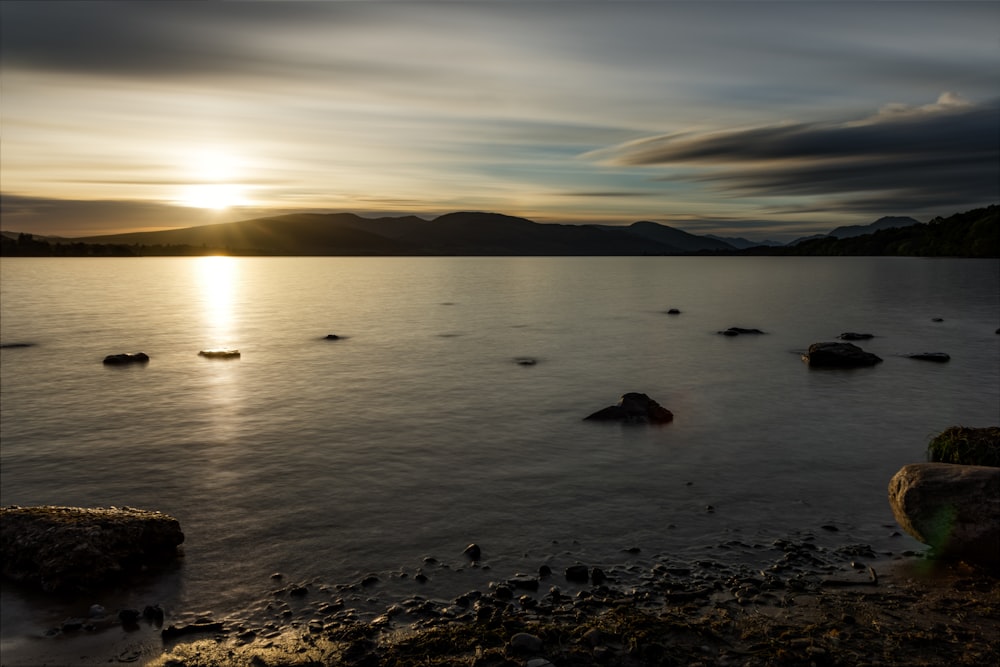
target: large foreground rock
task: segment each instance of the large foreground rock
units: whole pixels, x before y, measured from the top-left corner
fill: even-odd
[[[617,404],[602,409],[584,418],[585,420],[604,421],[618,421],[628,423],[667,423],[673,420],[673,414],[654,400],[644,393],[630,392],[621,396]]]
[[[911,536],[932,547],[941,557],[965,560],[1000,567],[1000,468],[939,463],[907,464],[895,474],[889,483],[888,494],[891,507],[897,521]]]
[[[819,342],[811,345],[803,358],[811,367],[840,368],[850,368],[872,366],[883,361],[880,357],[872,353],[866,352],[859,347],[851,343],[837,342]]]
[[[184,536],[178,520],[159,512],[130,508],[86,508],[47,506],[25,507],[11,506],[0,508],[0,556],[3,575],[14,580],[39,584],[44,590],[69,592],[90,591],[115,582],[124,575],[167,562],[177,555],[177,546],[183,542]]]

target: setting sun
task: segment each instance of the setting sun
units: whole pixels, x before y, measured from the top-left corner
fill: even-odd
[[[220,210],[245,204],[244,188],[238,185],[219,183],[209,183],[189,186],[183,190],[177,202],[185,206],[197,208]]]

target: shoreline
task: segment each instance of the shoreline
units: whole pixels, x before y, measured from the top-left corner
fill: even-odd
[[[745,558],[724,562],[707,559],[584,569],[586,582],[565,571],[502,575],[484,566],[480,573],[494,578],[489,584],[448,599],[416,594],[375,611],[378,577],[335,586],[273,579],[273,591],[244,613],[217,618],[210,612],[168,614],[161,624],[144,618],[126,633],[114,618],[92,631],[52,632],[3,653],[2,666],[132,664],[159,667],[354,665],[515,667],[678,664],[683,665],[982,665],[1000,653],[1000,582],[997,572],[963,564],[933,561],[920,554],[875,553],[868,545],[817,546],[810,538],[775,540],[767,549],[767,566],[750,565]],[[449,577],[449,567],[438,564],[431,577],[439,582]]]

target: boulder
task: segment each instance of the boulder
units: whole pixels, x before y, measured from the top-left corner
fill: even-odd
[[[183,542],[184,536],[176,519],[159,512],[126,507],[96,508],[45,506],[25,507],[12,506],[0,508],[0,565],[3,575],[17,581],[39,584],[43,590],[54,592],[90,592],[112,583],[129,574],[152,566],[165,564],[177,556],[177,546]]]
[[[616,421],[628,423],[667,423],[673,420],[673,414],[645,394],[636,392],[630,392],[621,396],[618,403],[593,413],[583,420],[606,421]]]
[[[149,360],[149,356],[141,351],[136,353],[122,353],[109,355],[104,358],[103,363],[107,365],[121,365],[135,363],[147,363]]]
[[[822,342],[812,344],[802,358],[812,367],[849,368],[871,366],[883,362],[881,358],[874,354],[866,352],[859,347],[851,343],[835,342]]]
[[[943,558],[964,560],[998,567],[1000,563],[1000,468],[942,463],[906,464],[889,481],[888,495],[891,508],[899,525],[917,540],[932,547],[935,553]]]

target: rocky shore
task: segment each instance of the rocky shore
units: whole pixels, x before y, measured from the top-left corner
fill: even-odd
[[[621,564],[603,566],[559,560],[539,563],[537,571],[501,573],[487,560],[471,562],[458,552],[448,563],[429,557],[417,568],[370,574],[350,583],[334,584],[276,573],[259,581],[260,599],[239,612],[191,611],[153,604],[142,610],[92,608],[87,616],[51,629],[35,642],[28,663],[6,653],[3,665],[76,665],[128,663],[164,667],[418,666],[531,667],[684,665],[708,667],[730,665],[984,665],[1000,654],[1000,582],[995,571],[954,562],[937,562],[918,552],[876,552],[868,545],[848,542],[831,526],[806,534],[760,543],[735,540],[706,547],[705,556],[686,561],[670,554],[647,555],[636,549],[623,551]],[[489,582],[454,596],[440,593],[473,579]]]
[[[725,564],[731,560],[663,561],[649,567],[584,568],[586,582],[578,581],[580,569],[505,577],[448,601],[415,595],[370,618],[352,607],[370,597],[380,584],[376,576],[344,587],[291,583],[275,588],[266,606],[272,617],[256,624],[234,618],[179,619],[163,629],[163,653],[149,663],[158,667],[194,667],[224,665],[255,667],[346,665],[357,667],[459,665],[502,667],[682,665],[985,665],[1000,655],[1000,584],[994,572],[963,564],[936,563],[916,555],[889,557],[860,544],[827,549],[807,540],[776,540],[771,546],[734,543],[718,546],[723,551],[766,551],[772,562],[764,567]],[[430,578],[448,575],[430,566]]]

